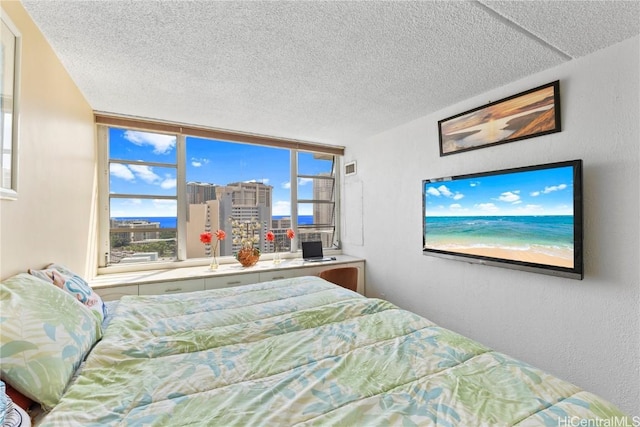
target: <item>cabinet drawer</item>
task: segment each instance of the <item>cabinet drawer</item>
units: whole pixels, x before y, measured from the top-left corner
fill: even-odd
[[[204,290],[204,279],[197,279],[193,280],[186,280],[166,282],[143,284],[139,285],[139,295],[155,295],[176,293],[191,292]]]
[[[138,295],[138,285],[131,285],[127,286],[123,286],[103,288],[94,288],[94,291],[105,301],[110,301],[119,300],[122,296],[131,295]]]
[[[215,289],[238,286],[256,283],[260,281],[260,277],[259,273],[249,273],[245,274],[241,274],[219,277],[211,278],[207,278],[205,282],[205,289]]]
[[[276,280],[301,276],[308,275],[306,269],[291,269],[287,270],[278,270],[261,272],[259,273],[260,277],[260,282]]]

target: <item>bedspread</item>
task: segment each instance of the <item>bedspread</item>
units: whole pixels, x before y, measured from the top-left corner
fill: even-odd
[[[83,370],[67,390],[60,403],[43,419],[42,426],[168,425],[173,426],[345,425],[350,426],[401,425],[568,425],[569,419],[609,419],[624,423],[624,416],[613,405],[575,386],[446,329],[383,300],[367,298],[314,277],[303,277],[232,288],[175,295],[123,297],[104,336],[87,358]]]

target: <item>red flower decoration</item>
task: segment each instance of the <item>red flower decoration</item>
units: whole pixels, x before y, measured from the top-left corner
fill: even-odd
[[[217,240],[224,240],[226,237],[226,232],[223,230],[220,229],[215,232],[215,233]]]
[[[272,242],[275,240],[275,235],[272,231],[268,231],[265,236],[267,241]]]
[[[293,230],[292,229],[288,229],[286,232],[286,234],[289,239],[293,239],[295,236],[295,234]]]
[[[205,232],[200,234],[200,241],[205,244],[210,244],[212,240],[212,233],[209,232]]]

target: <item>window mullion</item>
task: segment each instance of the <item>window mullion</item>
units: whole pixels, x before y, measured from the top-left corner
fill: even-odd
[[[107,126],[97,125],[97,134],[98,144],[97,148],[98,166],[99,173],[98,176],[98,184],[99,192],[98,196],[99,210],[99,218],[98,222],[99,226],[98,235],[98,256],[97,263],[98,267],[106,267],[109,261],[110,243],[110,234],[109,177],[109,130]]]
[[[176,196],[160,195],[137,194],[128,194],[123,193],[119,194],[109,194],[112,199],[122,198],[125,199],[149,199],[154,200],[158,199],[165,200],[176,200]]]
[[[290,177],[291,221],[291,225],[296,235],[292,241],[291,249],[295,252],[299,246],[298,213],[298,150],[292,149],[290,152]]]
[[[109,159],[109,163],[114,163],[130,165],[138,165],[156,167],[171,168],[175,168],[178,166],[173,163],[154,162],[135,160]]]
[[[176,235],[177,243],[177,251],[176,256],[178,260],[187,260],[187,214],[188,210],[186,188],[186,138],[184,134],[178,134],[176,143],[177,167],[177,231]]]

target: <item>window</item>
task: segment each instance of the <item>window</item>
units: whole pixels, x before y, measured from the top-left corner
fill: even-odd
[[[177,203],[177,183],[176,136],[110,128],[109,133],[109,230],[110,238],[109,263],[134,263],[176,259]]]
[[[186,137],[186,179],[188,211],[187,220],[187,258],[200,258],[207,255],[205,246],[199,242],[199,234],[205,231],[224,230],[229,238],[220,242],[218,255],[223,256],[230,256],[239,249],[239,245],[233,242],[230,217],[240,221],[258,220],[261,224],[259,249],[264,252],[274,252],[275,246],[266,242],[264,237],[267,231],[272,230],[278,235],[286,232],[288,225],[283,229],[282,224],[290,224],[291,211],[290,160],[290,150],[280,148],[261,146],[192,137]],[[284,246],[277,248],[283,250]]]
[[[100,258],[100,267],[201,259],[210,255],[209,250],[199,239],[201,232],[223,229],[228,237],[219,243],[218,256],[232,256],[239,246],[233,242],[230,219],[259,221],[261,225],[259,248],[263,253],[289,250],[290,243],[285,231],[292,227],[296,233],[296,246],[291,250],[299,250],[301,241],[321,240],[326,248],[337,247],[335,176],[338,154],[308,151],[313,147],[292,148],[278,144],[256,144],[190,135],[187,131],[170,133],[141,131],[123,127],[99,125],[98,132],[102,164],[108,177],[101,180],[101,237]],[[266,242],[265,235],[270,229],[276,236],[275,242]]]
[[[298,171],[297,175],[298,183],[298,195],[297,200],[298,214],[299,248],[302,241],[315,241],[319,240],[323,242],[323,247],[330,247],[334,246],[335,228],[335,160],[333,155],[298,152]]]

